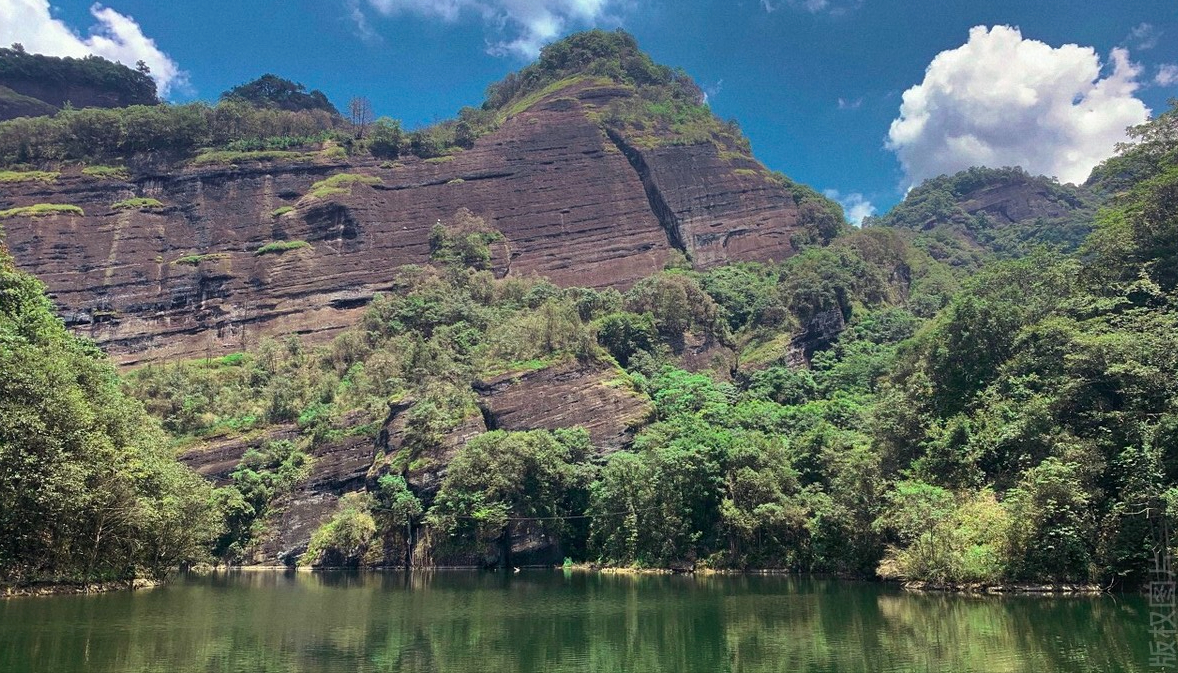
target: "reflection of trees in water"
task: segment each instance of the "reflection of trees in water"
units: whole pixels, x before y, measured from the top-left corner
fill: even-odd
[[[1148,671],[1148,618],[1138,601],[1125,601],[1110,597],[1007,597],[939,595],[896,595],[880,597],[880,612],[886,620],[890,642],[903,657],[919,657],[923,652],[939,658],[931,663],[952,670],[980,670],[1111,671]]]
[[[1000,598],[904,594],[875,585],[783,577],[713,576],[696,577],[551,573],[435,573],[250,573],[206,578],[154,592],[27,604],[36,617],[16,635],[17,648],[53,652],[52,670],[102,669],[148,671],[199,670],[313,673],[327,670],[388,671],[731,671],[1046,671],[1148,671],[1148,615],[1141,599]]]

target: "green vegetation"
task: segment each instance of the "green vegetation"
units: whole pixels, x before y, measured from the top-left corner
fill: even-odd
[[[54,183],[60,175],[60,172],[38,171],[0,171],[0,183],[40,182],[46,184]]]
[[[1045,177],[1033,177],[1020,168],[995,169],[974,167],[951,176],[942,176],[928,180],[912,190],[901,203],[884,216],[868,218],[863,226],[883,226],[909,229],[918,232],[916,244],[938,259],[957,267],[975,269],[990,256],[1006,259],[1024,256],[1036,247],[1046,246],[1065,251],[1075,251],[1092,230],[1096,209],[1094,195],[1085,188],[1066,185]],[[1028,194],[1027,200],[1036,210],[1010,223],[1005,213],[971,212],[967,210],[971,200],[984,198],[987,193],[1002,190],[1017,191]]]
[[[295,210],[294,206],[282,206],[273,210],[271,213],[271,217],[276,219],[286,214],[294,211]]]
[[[174,264],[197,266],[206,261],[211,261],[228,257],[223,253],[214,253],[208,254],[191,255],[179,258],[173,261]]]
[[[72,92],[72,104],[78,107],[148,105],[157,104],[155,83],[146,73],[94,55],[81,58],[47,56],[27,53],[22,49],[0,47],[0,84],[18,94],[45,96],[44,103],[56,107],[65,105],[67,92]],[[46,92],[60,92],[55,95]]]
[[[330,113],[320,110],[289,111],[271,108],[258,108],[242,102],[224,101],[215,106],[199,103],[176,105],[136,105],[114,109],[92,108],[78,109],[66,108],[51,117],[21,118],[0,122],[0,165],[29,164],[37,165],[65,161],[108,164],[121,163],[147,152],[182,162],[202,153],[202,162],[227,163],[242,161],[290,158],[289,151],[303,161],[313,157],[328,141],[350,142],[350,136],[343,128],[343,121]]]
[[[123,200],[112,204],[111,209],[116,211],[121,210],[146,210],[163,208],[164,204],[158,200],[153,198],[144,198],[140,197]]]
[[[472,439],[450,464],[433,506],[429,510],[426,521],[430,527],[444,534],[446,541],[431,551],[436,554],[465,549],[479,551],[490,545],[502,544],[513,533],[514,519],[534,516],[533,533],[538,526],[547,535],[565,538],[565,548],[575,548],[581,544],[576,538],[577,527],[559,518],[583,512],[588,499],[588,487],[594,473],[588,462],[590,446],[588,433],[578,430],[514,432],[491,431]]]
[[[99,179],[122,180],[127,180],[131,177],[126,167],[118,166],[109,166],[95,165],[86,167],[81,171],[85,175]]]
[[[245,151],[218,150],[201,152],[191,160],[194,165],[202,165],[213,164],[230,165],[241,163],[264,161],[287,161],[300,162],[311,161],[316,157],[316,153],[276,150],[257,150]]]
[[[300,240],[293,240],[289,241],[274,241],[263,245],[255,251],[255,255],[280,254],[294,250],[312,247],[308,242]]]
[[[379,184],[383,181],[379,177],[361,174],[339,173],[320,181],[314,182],[307,196],[320,199],[326,198],[333,195],[350,194],[353,186],[357,184],[363,184],[370,185]]]
[[[180,564],[198,561],[208,556],[208,543],[217,533],[219,514],[210,505],[212,490],[204,480],[177,462],[157,421],[146,414],[141,404],[122,393],[113,367],[95,346],[70,334],[56,316],[42,285],[14,268],[11,258],[0,252],[0,438],[0,576],[0,583],[70,582],[85,583],[162,575]]]
[[[18,207],[0,211],[0,219],[4,219],[18,217],[41,217],[65,214],[68,215],[84,215],[83,209],[77,206],[68,204],[36,204],[31,206]]]
[[[323,111],[335,116],[339,115],[338,111],[322,92],[318,90],[307,91],[304,85],[270,74],[266,74],[257,79],[230,89],[221,95],[221,99],[227,101],[243,102],[259,108],[273,108],[293,112],[313,110]]]
[[[214,494],[215,510],[224,517],[224,525],[212,548],[215,558],[231,562],[240,562],[252,543],[264,533],[266,517],[279,513],[285,497],[289,496],[296,485],[309,474],[311,466],[309,455],[293,442],[283,440],[267,442],[261,448],[248,450],[232,473],[230,485],[216,490]]]
[[[485,224],[483,220],[475,216],[469,210],[460,209],[449,225],[437,224],[432,228],[429,241],[431,259],[444,264],[457,265],[461,268],[469,267],[478,270],[485,270],[490,268],[492,256],[491,244],[502,243],[506,240],[501,233]]]

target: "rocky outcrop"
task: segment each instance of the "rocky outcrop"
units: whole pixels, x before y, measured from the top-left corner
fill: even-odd
[[[792,197],[769,177],[760,164],[747,157],[723,158],[721,148],[714,143],[640,149],[629,144],[620,133],[609,132],[609,136],[628,159],[642,181],[652,211],[659,220],[673,245],[683,251],[697,268],[707,268],[735,260],[772,262],[781,260],[793,252],[788,238],[798,225],[798,213]],[[717,175],[724,175],[728,179],[715,181]]]
[[[477,385],[482,414],[476,411],[455,423],[436,445],[422,444],[409,451],[409,416],[415,402],[409,398],[391,404],[387,416],[374,438],[366,429],[366,417],[357,411],[338,421],[337,438],[316,443],[308,451],[311,457],[309,475],[277,503],[267,525],[268,533],[250,560],[255,563],[272,564],[293,563],[306,548],[315,530],[329,519],[345,493],[375,489],[381,475],[402,474],[413,493],[428,507],[443,482],[448,465],[469,440],[490,429],[523,430],[585,427],[600,458],[630,444],[632,428],[650,414],[649,400],[630,389],[613,368],[573,361],[526,373],[507,374]],[[422,529],[414,532],[416,564],[455,566],[494,565],[509,557],[516,564],[546,564],[563,559],[558,540],[540,527],[518,522],[511,527],[509,544],[490,546],[481,553],[447,551],[444,544],[432,544]],[[240,435],[207,439],[181,452],[179,459],[219,486],[226,485],[245,453],[274,441],[299,439],[299,428],[293,424],[282,424]],[[405,563],[404,546],[386,551],[384,563],[395,566]]]
[[[45,281],[68,324],[96,341],[124,365],[243,350],[263,336],[297,334],[323,339],[354,323],[373,294],[389,287],[399,266],[427,261],[429,229],[465,206],[505,235],[511,259],[496,261],[499,275],[541,274],[562,285],[624,288],[661,267],[678,248],[702,268],[732,260],[780,260],[791,254],[790,235],[798,225],[798,209],[788,194],[753,160],[720,152],[716,143],[659,147],[632,147],[622,137],[610,138],[590,113],[616,98],[634,95],[629,88],[583,83],[555,92],[507,120],[465,152],[439,159],[290,161],[149,171],[130,181],[98,179],[67,168],[55,184],[7,183],[0,194],[0,210],[43,203],[77,205],[85,214],[4,219],[7,243],[20,266]],[[381,182],[318,198],[308,195],[314,182],[344,172],[376,177]],[[134,197],[158,199],[162,208],[113,210],[112,204]],[[305,241],[309,246],[271,254],[255,254],[263,245],[276,240]]]
[[[407,451],[403,451],[407,437],[407,411],[413,406],[411,401],[392,405],[389,416],[377,439],[377,451],[384,456],[384,462],[372,465],[368,473],[369,485],[374,485],[377,479],[387,473],[400,473],[405,476],[407,484],[417,497],[429,503],[437,493],[446,474],[446,469],[455,456],[470,439],[488,430],[482,416],[476,413],[461,420],[445,434],[437,445],[425,448],[419,455],[409,456]]]
[[[1028,178],[1006,184],[988,185],[964,195],[960,203],[962,209],[972,215],[985,214],[998,226],[1010,225],[1037,219],[1056,219],[1070,216],[1086,207],[1085,202],[1081,199],[1062,194],[1062,190],[1041,178]]]
[[[630,443],[634,427],[647,417],[651,409],[645,397],[633,391],[617,370],[599,365],[582,364],[575,361],[545,369],[523,373],[508,373],[476,385],[489,426],[493,429],[514,430],[553,429],[579,426],[587,430],[594,447],[603,455],[619,450]]]
[[[21,94],[5,86],[0,85],[0,121],[24,117],[30,117],[55,114],[57,108],[36,98]]]
[[[217,486],[224,486],[230,482],[230,475],[237,467],[241,459],[248,450],[260,448],[271,442],[283,440],[296,440],[299,434],[298,428],[293,424],[282,424],[271,427],[259,432],[206,439],[182,451],[179,456],[180,461],[211,481]]]

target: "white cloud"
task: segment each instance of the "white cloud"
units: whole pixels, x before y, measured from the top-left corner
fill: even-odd
[[[1135,95],[1141,70],[1123,49],[1112,49],[1110,74],[1102,76],[1102,64],[1094,49],[1071,44],[1054,48],[1042,42],[1023,38],[1018,28],[999,26],[991,28],[974,27],[965,46],[939,53],[928,66],[923,82],[904,92],[899,116],[891,124],[886,147],[896,152],[910,183],[973,166],[1021,166],[1030,172],[1055,176],[1065,182],[1083,182],[1095,165],[1112,154],[1116,143],[1126,140],[1125,128],[1146,121],[1150,111]]]
[[[1134,48],[1140,50],[1146,50],[1151,49],[1158,44],[1161,33],[1154,25],[1146,22],[1142,22],[1131,30],[1126,40]]]
[[[715,99],[723,90],[723,79],[719,79],[715,84],[702,86],[704,97],[703,103],[706,105]]]
[[[161,96],[167,96],[173,89],[186,87],[187,83],[186,75],[170,57],[158,48],[154,41],[144,35],[139,25],[130,17],[97,3],[91,6],[90,12],[98,23],[89,28],[90,35],[84,38],[60,20],[52,17],[48,0],[0,0],[0,44],[4,45],[19,42],[30,52],[56,56],[82,57],[93,54],[134,67],[140,59],[149,66]]]
[[[1174,64],[1163,64],[1158,67],[1157,73],[1154,78],[1154,83],[1160,86],[1169,86],[1178,84],[1178,65]]]
[[[356,35],[362,40],[368,43],[376,43],[381,42],[380,36],[374,31],[366,15],[360,5],[359,0],[347,0],[346,5],[348,16],[354,24]]]
[[[476,17],[507,37],[503,40],[490,44],[489,51],[495,54],[513,54],[526,58],[534,58],[543,45],[576,28],[592,26],[602,22],[616,23],[609,12],[620,9],[626,3],[621,0],[368,0],[369,4],[380,13],[389,16],[407,13],[453,22],[468,16]]]
[[[839,203],[843,209],[848,221],[855,226],[860,226],[865,218],[874,215],[877,211],[876,207],[860,193],[854,192],[843,195],[836,189],[827,189],[823,192],[826,197]]]
[[[862,0],[782,0],[794,9],[807,11],[813,14],[823,13],[835,16],[839,16],[855,10],[862,4]],[[781,7],[782,1],[760,0],[761,7],[768,13],[772,13]]]
[[[854,99],[850,99],[839,97],[837,100],[837,106],[839,110],[852,110],[859,109],[862,105],[864,101],[863,97],[859,97]]]

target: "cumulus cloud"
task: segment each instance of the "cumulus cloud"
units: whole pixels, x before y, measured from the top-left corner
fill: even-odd
[[[827,189],[823,192],[826,197],[839,203],[843,209],[848,221],[855,226],[860,226],[865,218],[874,215],[877,211],[876,207],[860,193],[856,192],[842,194],[836,189]]]
[[[89,28],[89,35],[84,37],[52,16],[48,0],[0,0],[0,44],[6,45],[19,42],[30,52],[56,56],[82,57],[93,54],[134,67],[140,59],[149,66],[161,96],[167,96],[173,89],[186,87],[186,75],[168,55],[159,49],[153,40],[145,36],[140,27],[132,18],[100,4],[91,5],[90,12],[97,23]]]
[[[1169,86],[1178,84],[1178,65],[1174,64],[1163,64],[1158,67],[1157,73],[1154,78],[1154,83],[1160,86]]]
[[[897,154],[910,183],[977,165],[996,167],[1019,165],[1029,171],[1058,177],[1062,182],[1084,182],[1093,167],[1113,153],[1116,143],[1126,140],[1125,128],[1146,121],[1150,111],[1135,95],[1141,70],[1121,48],[1111,50],[1110,71],[1102,75],[1104,65],[1093,48],[1070,44],[1056,48],[1022,36],[1018,28],[1003,26],[972,28],[966,45],[939,53],[928,66],[923,82],[904,92],[899,116],[890,125],[886,146]]]
[[[615,23],[610,13],[621,8],[624,2],[620,0],[368,0],[369,5],[383,15],[392,16],[408,13],[453,22],[468,16],[477,18],[507,37],[491,44],[488,51],[497,54],[512,54],[527,58],[535,57],[543,45],[574,29],[596,25],[601,22]]]

